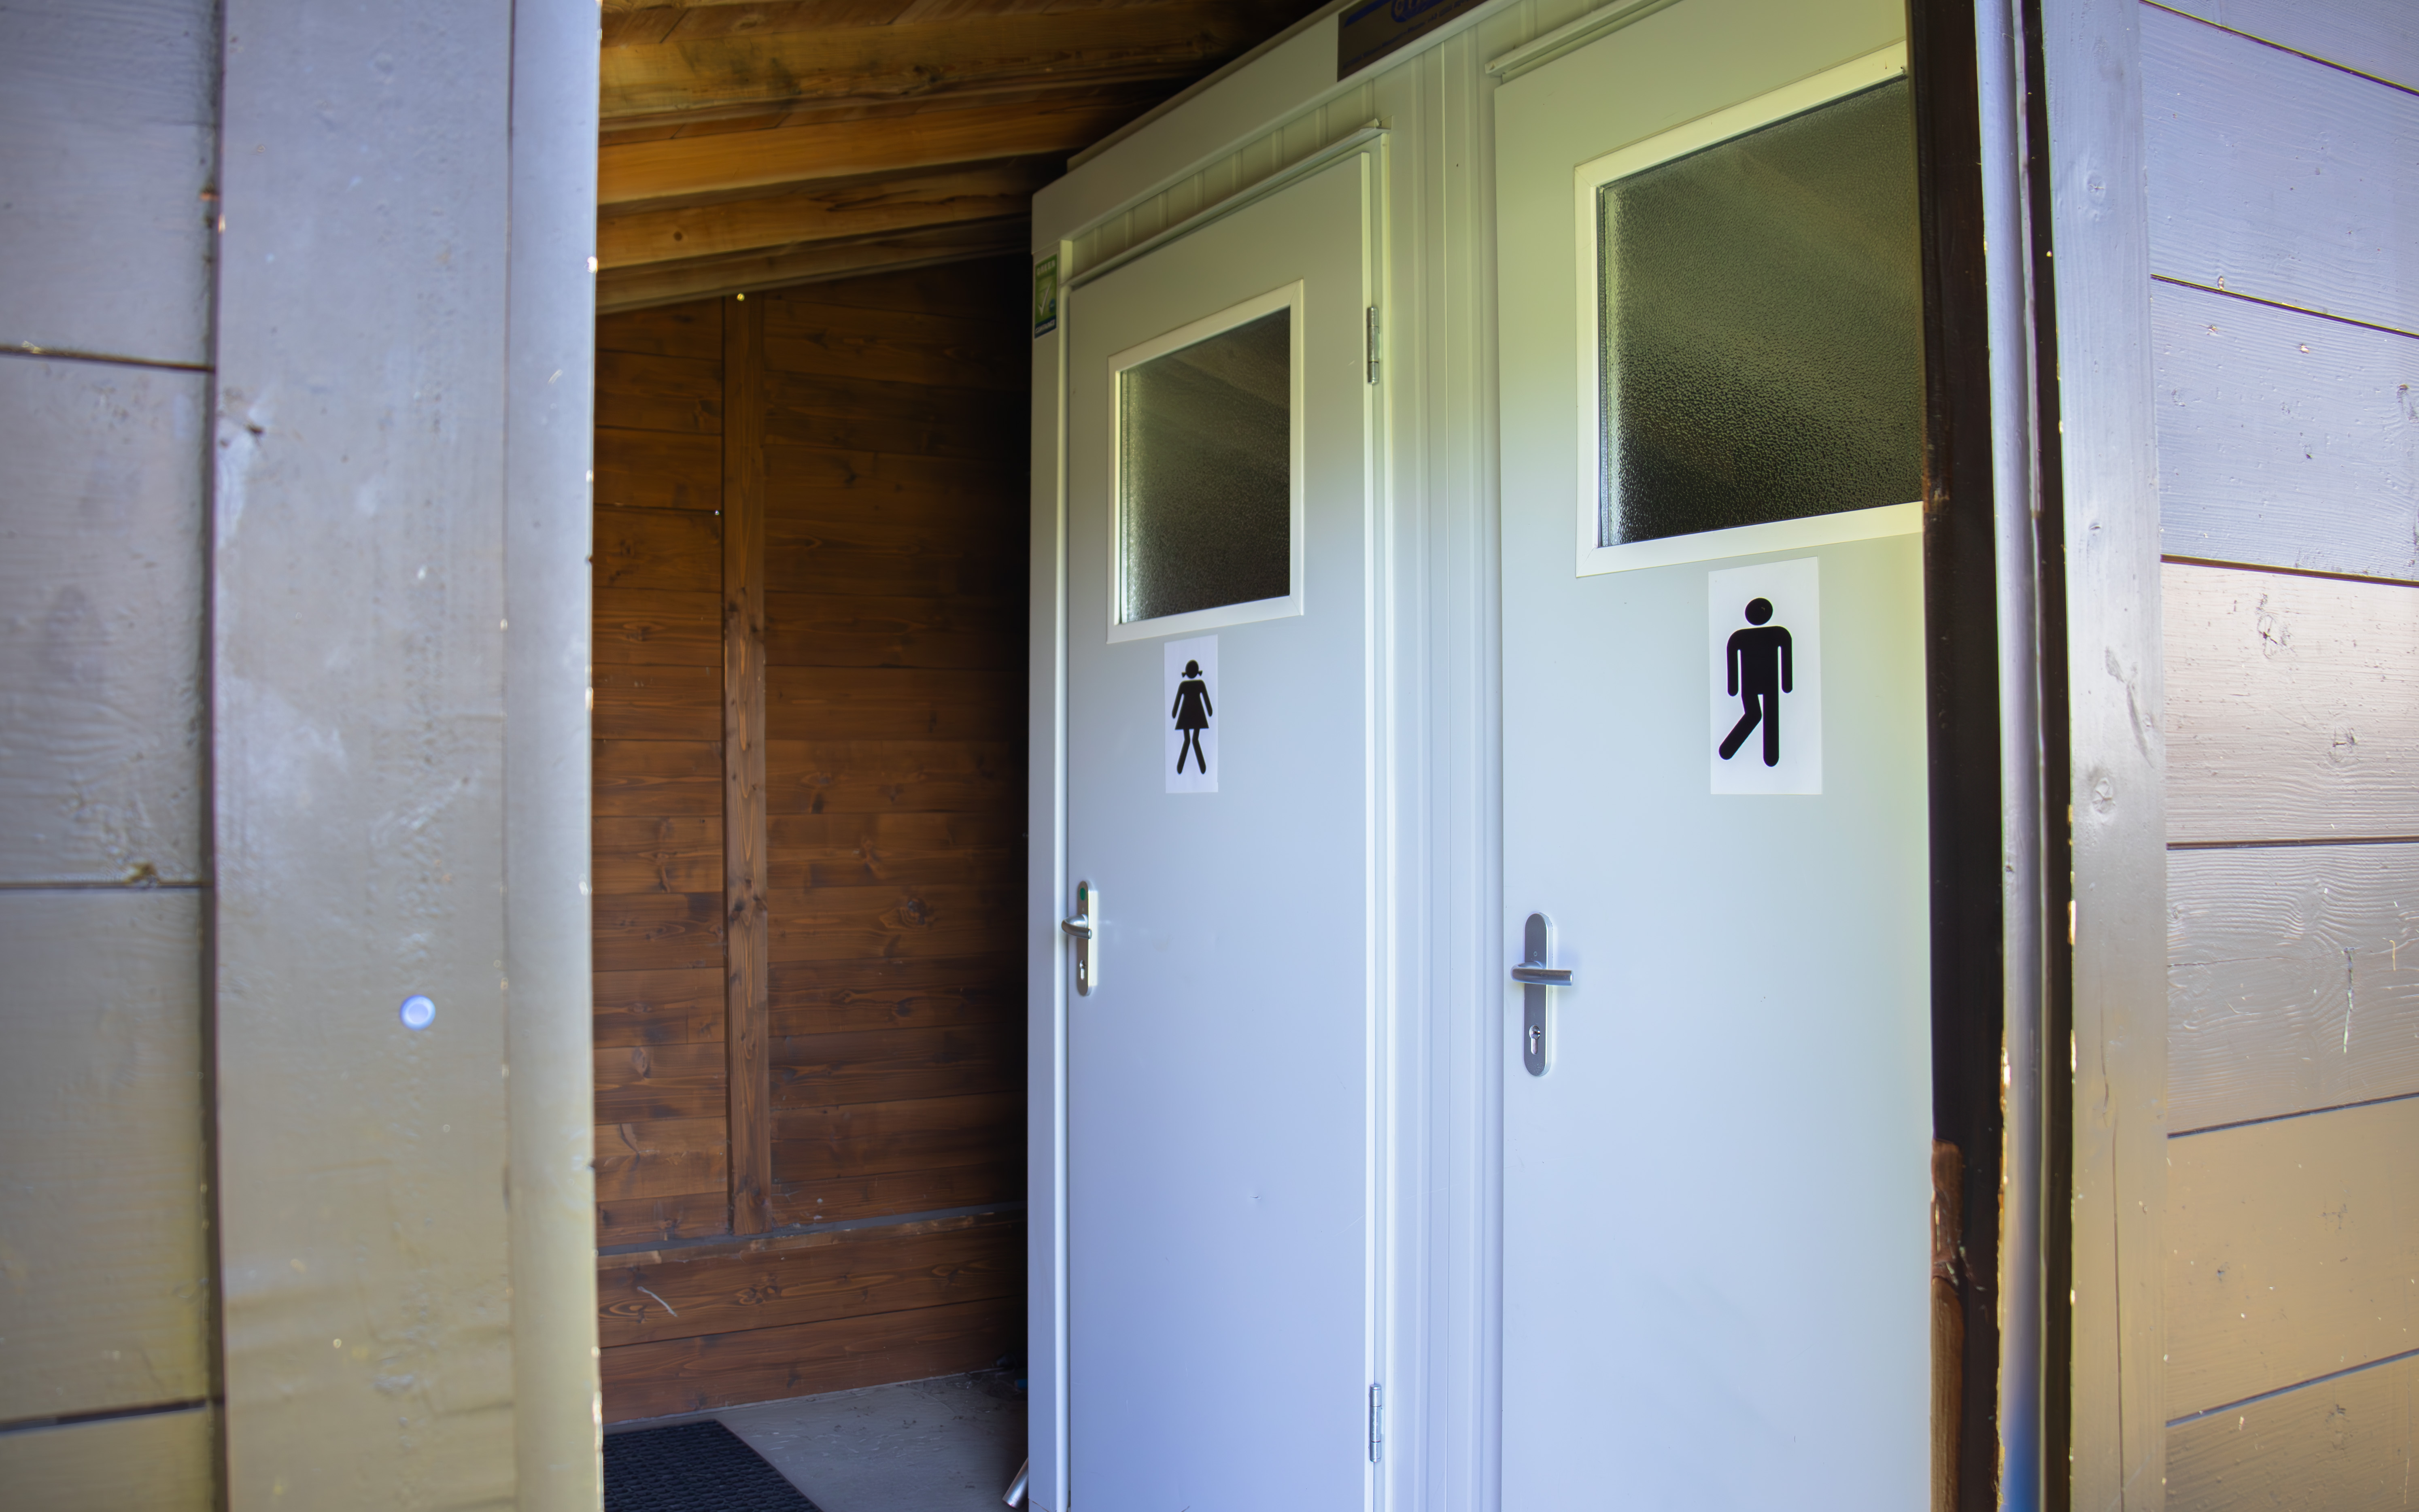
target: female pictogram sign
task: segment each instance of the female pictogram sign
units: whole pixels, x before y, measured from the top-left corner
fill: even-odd
[[[1223,703],[1218,638],[1212,635],[1162,642],[1163,680],[1158,706],[1163,735],[1161,758],[1164,790],[1170,794],[1217,794],[1222,775],[1221,729],[1227,721],[1219,712]]]
[[[1176,764],[1176,773],[1182,774],[1188,756],[1194,761],[1200,773],[1206,776],[1209,770],[1208,761],[1200,747],[1200,733],[1209,727],[1213,711],[1198,660],[1188,659],[1169,715],[1182,736]]]

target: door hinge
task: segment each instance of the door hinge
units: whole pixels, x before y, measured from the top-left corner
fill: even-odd
[[[1373,1383],[1369,1388],[1368,1447],[1370,1462],[1379,1462],[1382,1457],[1383,1435],[1383,1407],[1382,1385]]]
[[[1366,381],[1370,384],[1378,383],[1379,365],[1379,320],[1378,309],[1373,305],[1366,308],[1365,316]]]

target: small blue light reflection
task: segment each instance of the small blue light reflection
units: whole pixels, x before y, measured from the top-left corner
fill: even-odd
[[[425,1029],[433,1023],[436,1011],[434,1003],[427,995],[414,995],[406,998],[399,1007],[399,1018],[407,1027],[415,1030]]]

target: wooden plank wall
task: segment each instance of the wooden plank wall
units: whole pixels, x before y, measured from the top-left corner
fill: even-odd
[[[2167,703],[2170,945],[2166,1338],[2167,1505],[2180,1509],[2399,1507],[2419,1438],[2419,263],[2406,217],[2419,184],[2419,23],[2406,8],[2328,0],[2189,0],[2180,8],[2142,7],[2158,370]]]
[[[979,1368],[1021,1349],[1023,1306],[1022,863],[1026,386],[1021,258],[916,270],[605,317],[599,321],[596,780],[599,1280],[607,1418],[622,1421]]]
[[[206,1043],[206,562],[212,389],[210,201],[217,153],[218,12],[207,0],[150,0],[135,5],[17,8],[0,16],[0,125],[10,200],[0,236],[0,453],[8,462],[0,505],[0,1501],[15,1512],[138,1506],[171,1512],[218,1504],[220,1427]]]

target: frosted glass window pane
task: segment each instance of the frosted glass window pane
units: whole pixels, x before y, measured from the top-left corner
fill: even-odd
[[[1119,377],[1120,619],[1126,623],[1287,595],[1291,592],[1291,310],[1271,314],[1123,370]]]
[[[1903,80],[1860,93],[1607,185],[1600,190],[1603,311],[1601,544],[1610,545],[1914,501],[1921,497],[1922,316],[1913,127],[1909,91]]]

